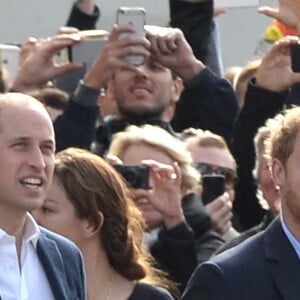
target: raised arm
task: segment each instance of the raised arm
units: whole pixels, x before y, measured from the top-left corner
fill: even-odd
[[[185,88],[177,105],[175,115],[172,124],[175,130],[180,131],[190,127],[206,129],[221,135],[229,142],[232,134],[233,124],[238,110],[238,106],[234,91],[228,81],[216,75],[205,66],[202,61],[196,58],[191,47],[186,40],[181,30],[172,28],[166,28],[148,27],[148,37],[151,42],[151,54],[158,62],[167,67],[184,80]]]
[[[259,8],[259,12],[265,15],[278,20],[295,30],[300,34],[300,2],[296,0],[279,0],[279,4],[278,8],[274,8],[266,6],[261,7]]]
[[[67,21],[66,26],[73,27],[75,27],[80,30],[84,30],[95,29],[96,27],[96,23],[98,20],[100,16],[100,10],[98,6],[96,4],[94,0],[78,0],[74,2],[74,3]]]
[[[21,57],[21,61],[19,71],[14,82],[13,83],[11,88],[16,91],[25,92],[36,89],[48,83],[48,81],[55,79],[58,76],[80,67],[81,65],[77,63],[66,63],[60,64],[55,61],[55,55],[59,53],[62,50],[80,41],[80,37],[76,34],[58,34],[51,38],[43,39],[31,39],[24,43],[23,55]]]
[[[260,205],[256,194],[257,190],[257,186],[252,173],[255,163],[254,137],[259,127],[263,125],[268,118],[272,117],[281,110],[283,109],[288,90],[293,84],[300,81],[300,75],[296,73],[292,72],[290,61],[290,45],[297,42],[298,38],[286,38],[274,44],[264,58],[258,70],[254,81],[249,84],[244,105],[239,114],[235,126],[232,147],[232,151],[237,162],[238,168],[239,182],[236,188],[236,197],[234,203],[234,209],[239,216],[242,226],[246,229],[258,224],[261,220],[264,212]]]

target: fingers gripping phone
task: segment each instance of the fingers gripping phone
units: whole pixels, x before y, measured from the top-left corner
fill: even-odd
[[[144,38],[145,36],[145,31],[144,29],[146,12],[144,8],[140,7],[120,7],[117,12],[117,24],[120,25],[127,25],[131,26],[134,30],[134,32],[132,33],[122,33],[119,37],[120,39],[125,38],[127,38],[130,34],[134,37]],[[145,58],[141,55],[128,55],[125,59],[131,64],[135,65],[139,65],[143,64]]]
[[[214,200],[225,192],[225,177],[222,175],[205,175],[203,176],[202,177],[202,188],[203,186],[202,198],[203,204],[207,204]]]

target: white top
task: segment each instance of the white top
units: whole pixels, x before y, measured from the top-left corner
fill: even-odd
[[[36,251],[37,241],[40,233],[40,229],[30,214],[29,213],[26,222],[21,251],[20,267],[19,268],[18,257],[16,247],[16,241],[15,237],[7,234],[4,230],[0,229],[0,299],[5,300],[55,300],[47,278]]]

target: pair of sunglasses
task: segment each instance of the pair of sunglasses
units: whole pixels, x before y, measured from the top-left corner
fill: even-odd
[[[236,171],[233,169],[218,166],[206,163],[197,163],[195,166],[201,175],[201,176],[206,175],[213,175],[211,174],[219,175],[223,175],[225,178],[225,185],[228,186],[232,187],[237,183],[238,179],[238,177]]]

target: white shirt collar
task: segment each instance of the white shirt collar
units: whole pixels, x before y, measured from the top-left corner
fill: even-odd
[[[30,241],[36,250],[36,247],[40,232],[40,229],[38,225],[30,213],[27,213],[25,226],[23,238],[23,243],[26,244],[30,243]],[[0,240],[5,237],[9,238],[13,237],[11,235],[7,234],[4,230],[0,228]]]

